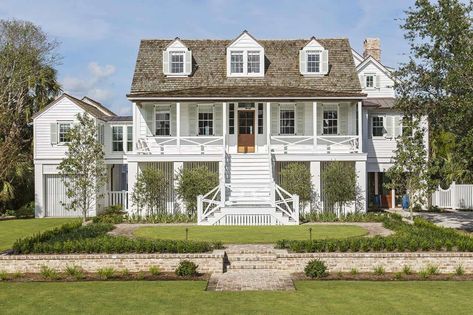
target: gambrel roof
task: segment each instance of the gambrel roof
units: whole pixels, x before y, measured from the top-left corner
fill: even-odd
[[[315,90],[322,94],[339,95],[355,95],[362,96],[360,83],[356,72],[349,40],[345,39],[316,39],[329,53],[329,71],[326,76],[304,77],[299,70],[299,52],[309,41],[308,39],[286,40],[258,40],[259,44],[264,47],[265,63],[264,77],[246,78],[227,77],[226,69],[226,48],[234,41],[228,40],[181,40],[192,52],[192,64],[193,70],[191,76],[175,78],[165,76],[163,71],[162,53],[173,39],[161,40],[142,40],[140,45],[130,92],[130,98],[146,95],[170,96],[174,95],[187,94],[194,88],[204,94],[217,93],[220,89],[237,93],[239,89],[248,96],[250,90],[260,93],[267,93],[297,88],[300,93],[313,95]],[[245,86],[251,88],[245,92]]]

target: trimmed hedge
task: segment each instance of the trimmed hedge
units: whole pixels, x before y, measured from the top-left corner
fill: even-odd
[[[420,218],[415,218],[413,225],[403,222],[399,216],[386,216],[383,220],[383,225],[387,228],[395,231],[395,234],[386,237],[378,236],[371,238],[358,237],[354,238],[329,240],[281,240],[277,242],[277,248],[286,249],[296,252],[400,252],[431,251],[455,251],[468,252],[473,251],[473,238],[468,235],[460,233],[453,229],[439,227],[424,219]]]
[[[154,214],[146,216],[131,215],[113,214],[102,214],[97,216],[93,218],[93,223],[111,223],[115,224],[124,223],[130,223],[134,224],[141,223],[149,223],[153,224],[158,223],[196,223],[197,219],[196,215],[180,214],[164,214]]]
[[[350,213],[345,215],[337,216],[337,214],[333,212],[310,212],[300,215],[300,221],[304,223],[309,222],[383,222],[384,218],[386,215],[382,212],[355,213]]]
[[[159,240],[131,239],[127,237],[107,235],[107,232],[113,229],[113,224],[108,224],[100,223],[83,226],[79,223],[72,223],[53,230],[22,239],[16,241],[13,247],[14,254],[61,254],[84,253],[194,253],[207,252],[224,247],[221,242],[188,241],[168,240]]]

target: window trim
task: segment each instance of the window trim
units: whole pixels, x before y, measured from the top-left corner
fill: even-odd
[[[280,103],[278,107],[278,135],[289,136],[296,136],[297,134],[297,117],[296,104],[294,103]],[[284,110],[293,110],[294,112],[294,133],[281,133],[281,107],[287,107],[282,109]],[[292,107],[292,109],[287,109],[288,107]]]
[[[241,48],[236,47],[232,48],[227,48],[227,77],[264,77],[265,65],[265,56],[263,48]],[[243,56],[243,72],[237,73],[232,72],[231,63],[231,57],[233,53],[237,53],[241,52]],[[248,59],[249,53],[259,53],[259,72],[248,72]]]
[[[196,118],[196,135],[202,137],[208,137],[215,136],[215,126],[216,128],[215,119],[215,104],[211,103],[202,103],[197,105]],[[208,107],[211,106],[212,110],[212,134],[208,135],[201,135],[200,132],[199,123],[199,119],[200,107]]]
[[[63,125],[68,125],[69,128],[68,131],[72,128],[72,121],[57,121],[56,126],[57,124],[57,140],[57,145],[65,145],[71,141],[60,141],[61,130],[60,126]]]
[[[172,135],[172,116],[171,105],[160,105],[154,107],[153,120],[153,136],[158,137],[171,137]],[[156,124],[156,114],[158,111],[161,112],[169,113],[169,134],[167,135],[157,135],[156,130],[157,125]]]
[[[373,90],[377,88],[376,85],[376,74],[372,73],[368,73],[364,75],[364,86],[366,89]],[[368,77],[372,77],[372,86],[368,86],[367,83]]]
[[[309,50],[305,50],[305,73],[308,75],[315,75],[322,74],[322,50],[318,50],[313,49]],[[313,71],[315,72],[309,71],[309,55],[312,55],[310,54],[318,55],[319,59],[318,63],[319,65],[319,71]]]
[[[387,131],[386,127],[387,119],[386,115],[374,114],[372,114],[370,120],[371,126],[370,130],[371,138],[376,139],[381,139],[386,137]],[[383,134],[380,136],[375,136],[373,131],[374,129],[374,120],[375,116],[377,118],[382,118],[383,120],[383,124],[382,126],[383,130]],[[378,127],[379,129],[379,126]]]
[[[124,125],[120,125],[116,124],[117,125],[111,125],[111,152],[114,153],[121,153],[126,152],[125,149],[125,142]],[[114,135],[114,131],[113,133],[114,128],[121,128],[122,132],[122,138],[121,142],[122,146],[122,150],[114,150],[114,143],[120,143],[118,139],[116,142],[113,137]]]
[[[324,107],[322,110],[322,136],[331,136],[340,135],[340,123],[339,125],[340,119],[340,109],[339,105],[336,105],[336,107],[328,106]],[[336,118],[337,124],[337,132],[333,134],[324,133],[324,113],[327,111],[336,111],[337,115],[337,120]]]

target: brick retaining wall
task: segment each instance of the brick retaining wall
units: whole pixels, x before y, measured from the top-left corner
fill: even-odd
[[[293,272],[303,272],[306,265],[311,259],[319,259],[325,262],[330,272],[350,272],[354,267],[359,272],[373,272],[374,268],[378,266],[383,266],[386,272],[400,272],[405,265],[409,266],[415,273],[425,268],[429,265],[437,266],[440,273],[454,273],[457,266],[461,265],[466,273],[473,273],[473,253],[455,252],[415,252],[395,253],[391,252],[387,253],[289,253],[285,250],[276,250],[278,269]]]
[[[215,250],[211,253],[187,254],[94,254],[46,255],[6,255],[0,256],[0,271],[4,271],[8,273],[20,272],[25,273],[36,273],[40,272],[41,267],[45,265],[56,270],[62,271],[68,266],[73,265],[80,266],[87,272],[95,272],[101,268],[111,267],[117,270],[127,269],[131,272],[148,271],[150,266],[158,266],[164,272],[173,272],[181,260],[190,260],[198,265],[198,271],[204,273],[223,273],[223,268],[224,250]]]

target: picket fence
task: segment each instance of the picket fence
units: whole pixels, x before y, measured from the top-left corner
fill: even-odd
[[[449,188],[444,190],[440,186],[432,195],[432,205],[437,206],[441,208],[456,209],[473,209],[473,184],[456,184],[454,181]]]

